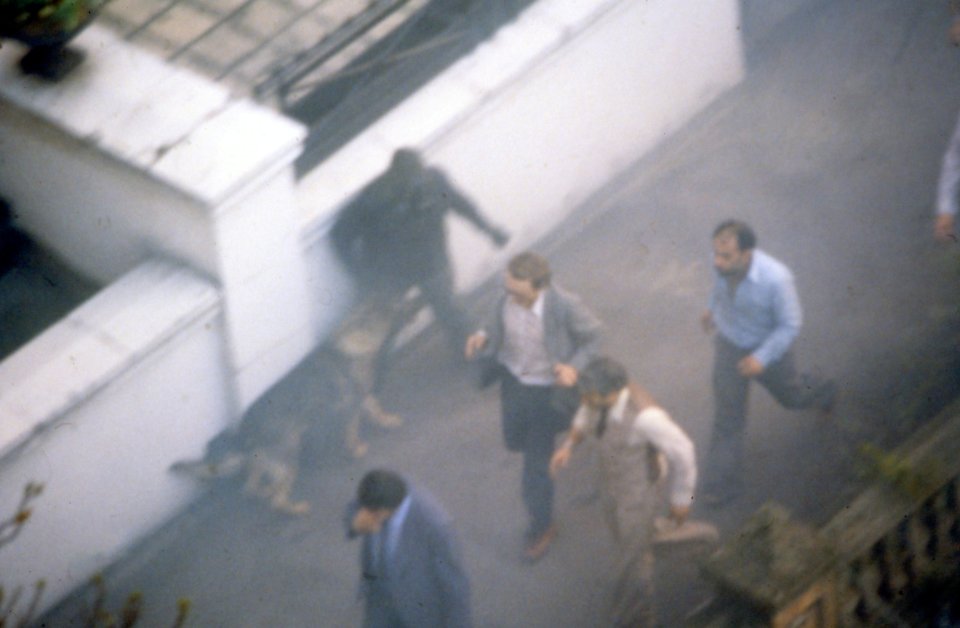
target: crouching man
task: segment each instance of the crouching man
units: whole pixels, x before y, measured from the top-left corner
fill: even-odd
[[[604,514],[619,549],[612,625],[617,626],[653,626],[653,548],[656,516],[661,504],[659,479],[664,471],[662,461],[667,463],[670,518],[678,527],[687,519],[694,493],[697,473],[693,443],[685,433],[651,397],[647,392],[629,381],[625,367],[610,358],[600,357],[591,361],[580,373],[578,384],[581,395],[581,405],[574,418],[569,435],[552,456],[550,470],[554,475],[569,462],[573,448],[589,434],[597,439]]]

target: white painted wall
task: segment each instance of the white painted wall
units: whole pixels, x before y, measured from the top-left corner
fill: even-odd
[[[100,283],[107,283],[134,267],[153,253],[162,253],[184,261],[212,276],[216,275],[217,267],[211,227],[201,204],[128,165],[115,160],[84,140],[71,136],[4,98],[0,86],[0,188],[12,203],[18,215],[18,224],[82,273]]]
[[[366,132],[307,175],[297,189],[311,246],[327,247],[322,236],[346,201],[388,165],[393,150],[404,145],[421,149],[430,163],[440,166],[475,200],[486,215],[509,228],[514,236],[506,250],[496,252],[484,237],[457,219],[450,219],[450,248],[460,290],[471,289],[502,267],[507,257],[535,243],[601,186],[643,156],[744,76],[737,1],[637,0],[542,0],[523,13],[520,18],[370,127]]]
[[[229,404],[229,370],[225,357],[222,309],[215,287],[181,267],[151,260],[118,280],[0,365],[0,514],[12,514],[26,482],[42,482],[46,489],[33,506],[33,515],[16,541],[0,549],[0,583],[8,588],[46,578],[45,606],[50,605],[115,559],[117,554],[170,517],[196,495],[193,484],[168,473],[167,468],[176,460],[201,456],[205,442],[229,424],[236,410]]]
[[[213,224],[219,269],[218,276],[222,282],[229,343],[235,371],[234,375],[240,408],[247,408],[268,388],[294,366],[317,342],[318,332],[314,326],[320,301],[309,291],[307,259],[302,243],[292,170],[288,167],[217,211]]]
[[[47,601],[54,601],[190,499],[193,490],[165,472],[172,460],[199,456],[205,443],[302,357],[349,307],[353,292],[327,241],[327,230],[343,202],[384,169],[397,146],[418,147],[478,201],[482,210],[515,234],[508,250],[498,253],[465,226],[451,223],[451,248],[461,289],[469,289],[500,268],[504,257],[537,241],[607,180],[631,164],[743,76],[735,0],[698,3],[692,0],[543,0],[468,58],[455,65],[322,165],[294,189],[290,165],[303,132],[298,127],[131,48],[94,25],[79,40],[91,54],[76,76],[55,87],[18,76],[13,68],[22,49],[6,43],[0,51],[0,188],[10,195],[25,228],[89,276],[111,284],[93,300],[0,365],[0,512],[10,511],[26,481],[42,480],[48,486],[22,539],[1,550],[0,583],[51,578]],[[152,258],[157,253],[186,263],[210,281]]]
[[[23,49],[12,43],[0,49],[0,187],[11,199],[22,227],[82,273],[105,284],[154,254],[181,260],[220,283],[222,287],[236,404],[243,409],[308,352],[316,339],[314,300],[308,292],[304,252],[300,242],[300,220],[295,204],[292,162],[299,152],[304,130],[297,124],[252,103],[232,98],[224,89],[186,71],[168,65],[93,25],[81,34],[77,43],[89,53],[86,61],[62,83],[53,85],[18,74],[16,62]]]

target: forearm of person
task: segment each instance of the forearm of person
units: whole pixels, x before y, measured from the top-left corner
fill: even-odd
[[[716,312],[719,298],[719,291],[722,289],[720,279],[715,276],[713,286],[710,293],[707,305],[707,311],[712,312]]]
[[[485,340],[481,352],[484,355],[491,355],[495,352],[497,348],[492,346],[490,339],[491,332],[496,329],[499,322],[496,308],[490,308],[483,316],[479,325],[472,334],[474,336],[482,336]],[[502,307],[502,303],[498,300],[497,308]]]
[[[594,336],[579,343],[576,350],[568,362],[568,363],[579,371],[583,369],[593,358],[599,355],[600,347],[600,343],[599,336]]]
[[[658,406],[650,406],[638,415],[637,426],[652,445],[666,457],[670,471],[669,501],[674,506],[689,507],[692,502],[697,480],[697,470],[694,444],[687,434],[675,423],[667,412]]]
[[[689,448],[682,452],[676,452],[673,461],[668,455],[668,464],[675,470],[672,475],[669,491],[671,505],[682,507],[689,507],[692,503],[696,487],[698,474],[692,442]]]
[[[768,336],[760,347],[753,352],[754,357],[765,367],[766,367],[780,359],[785,354],[792,344],[796,337],[799,331],[799,327],[785,325],[781,325],[772,333]]]
[[[753,354],[765,367],[778,360],[786,353],[796,338],[802,325],[802,312],[796,290],[791,280],[784,283],[778,292],[774,306],[777,325],[773,331]]]
[[[566,448],[572,451],[579,443],[581,443],[584,437],[584,433],[582,428],[574,425],[569,432],[567,436],[561,444],[559,448]]]
[[[447,205],[452,211],[466,220],[482,231],[488,231],[491,227],[477,208],[474,202],[469,198],[460,190],[449,182],[445,176],[437,175],[435,191],[439,193]]]
[[[957,212],[958,196],[960,192],[960,120],[952,136],[946,152],[942,160],[940,176],[938,182],[936,208],[936,214],[955,216]]]
[[[574,352],[567,362],[580,371],[593,357],[599,354],[601,325],[600,320],[582,304],[575,304],[571,312],[570,332],[575,344]]]

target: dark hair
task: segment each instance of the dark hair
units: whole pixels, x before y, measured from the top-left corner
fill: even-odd
[[[713,239],[725,234],[729,234],[735,236],[738,246],[741,251],[754,249],[757,244],[757,238],[754,231],[749,225],[742,221],[731,219],[719,224],[713,232]]]
[[[546,259],[535,253],[527,251],[518,254],[511,259],[508,264],[508,271],[513,278],[523,281],[530,281],[533,287],[539,290],[549,285],[551,278],[551,270],[549,264]]]
[[[578,387],[581,394],[597,394],[605,396],[623,389],[628,383],[629,378],[625,367],[620,363],[609,357],[602,356],[593,359],[578,373]]]
[[[402,503],[407,494],[407,488],[406,483],[401,476],[391,471],[381,469],[377,469],[368,472],[361,480],[357,489],[357,502],[360,507],[372,510],[379,510],[383,509],[394,510]]]

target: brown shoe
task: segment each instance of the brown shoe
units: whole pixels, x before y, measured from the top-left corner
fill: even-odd
[[[524,551],[524,559],[529,562],[536,562],[544,556],[555,539],[557,533],[557,529],[555,525],[551,524],[541,535],[532,539],[527,545]]]

